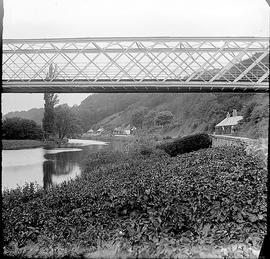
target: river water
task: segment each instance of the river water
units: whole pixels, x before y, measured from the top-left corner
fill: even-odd
[[[53,149],[37,148],[14,150],[2,150],[2,190],[7,189],[12,189],[25,184],[26,183],[34,182],[45,188],[79,176],[81,173],[81,168],[83,161],[90,153],[100,151],[105,149],[114,150],[121,149],[121,143],[115,142],[108,143],[100,141],[71,139],[70,138],[69,143],[75,143],[79,145],[75,148],[55,148]]]

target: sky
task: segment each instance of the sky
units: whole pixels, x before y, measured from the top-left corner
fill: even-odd
[[[4,0],[3,38],[7,39],[16,38],[51,38],[72,37],[139,36],[261,36],[269,37],[269,26],[270,8],[265,0]],[[2,113],[25,110],[43,107],[43,94],[2,94]],[[60,103],[67,103],[70,105],[78,104],[90,94],[60,94]]]

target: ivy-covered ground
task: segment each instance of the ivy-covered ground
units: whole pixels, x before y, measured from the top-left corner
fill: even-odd
[[[260,160],[250,155],[246,155],[243,149],[231,147],[220,147],[200,150],[174,157],[170,157],[160,151],[145,155],[126,155],[118,153],[102,156],[103,160],[99,163],[99,155],[90,157],[82,177],[48,190],[37,189],[32,185],[3,193],[2,216],[3,223],[4,251],[6,255],[49,257],[64,256],[107,257],[126,256],[157,257],[226,257],[257,256],[266,230],[266,188],[267,172]]]

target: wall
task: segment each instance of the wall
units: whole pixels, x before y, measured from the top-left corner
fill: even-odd
[[[211,135],[212,139],[212,147],[225,146],[225,145],[243,147],[247,155],[251,154],[256,156],[262,160],[264,164],[265,169],[267,170],[268,168],[268,138],[252,139],[247,138],[230,136],[222,135]]]
[[[212,139],[212,147],[225,146],[225,145],[229,146],[233,146],[246,147],[246,146],[251,144],[257,141],[252,139],[247,138],[239,137],[224,135],[211,135]]]

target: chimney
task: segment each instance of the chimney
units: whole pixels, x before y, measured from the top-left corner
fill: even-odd
[[[235,109],[233,109],[233,116],[232,114],[233,117],[237,116],[237,110]]]
[[[230,117],[230,113],[228,112],[226,116],[226,118],[229,118]]]

